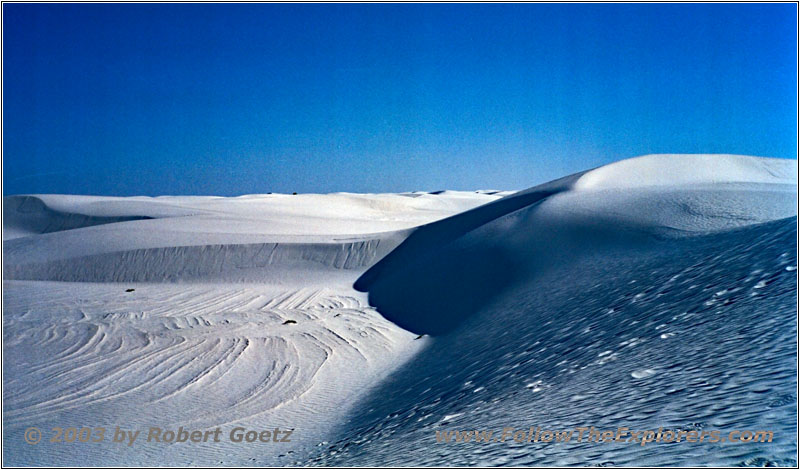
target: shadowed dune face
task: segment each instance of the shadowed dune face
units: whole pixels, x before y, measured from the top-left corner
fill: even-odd
[[[659,235],[636,227],[611,228],[604,220],[584,220],[568,217],[562,220],[545,222],[537,214],[539,208],[535,204],[501,217],[489,224],[466,233],[454,240],[440,244],[436,249],[414,252],[410,249],[404,250],[392,270],[384,273],[369,284],[369,302],[388,319],[406,329],[418,334],[441,335],[452,331],[505,292],[521,284],[535,282],[536,278],[558,266],[563,267],[573,264],[582,257],[624,247],[630,249],[645,243]],[[387,257],[397,255],[402,245]]]
[[[581,175],[577,174],[510,196],[437,222],[418,227],[395,249],[364,273],[355,283],[356,290],[369,293],[370,303],[379,309],[383,315],[403,328],[419,334],[442,334],[452,329],[481,308],[496,295],[517,280],[529,267],[516,250],[494,237],[495,244],[480,238],[470,238],[469,234],[475,231],[479,232],[492,222],[522,209],[530,209],[550,196],[565,190]]]
[[[504,250],[491,247],[468,249],[445,249],[438,253],[427,256],[420,263],[419,269],[423,269],[426,274],[422,276],[416,273],[417,266],[413,266],[380,280],[373,285],[369,295],[369,302],[379,310],[383,316],[403,328],[418,334],[438,335],[446,333],[486,306],[494,296],[506,289],[520,274],[522,267]]]
[[[542,200],[555,191],[539,191],[516,196],[512,196],[439,222],[418,228],[397,248],[361,276],[355,284],[356,290],[369,291],[370,302],[380,310],[384,316],[402,327],[415,333],[440,334],[450,330],[481,307],[515,278],[523,268],[513,254],[501,246],[459,243],[465,235],[494,219]]]

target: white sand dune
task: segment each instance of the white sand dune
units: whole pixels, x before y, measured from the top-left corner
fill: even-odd
[[[652,155],[614,163],[516,193],[489,191],[354,195],[257,195],[234,198],[196,197],[122,198],[40,195],[4,197],[4,465],[315,465],[414,465],[735,464],[755,460],[786,464],[798,447],[793,437],[783,437],[773,447],[649,447],[646,453],[635,446],[516,446],[505,443],[472,448],[435,444],[435,432],[445,424],[470,429],[538,425],[559,426],[592,425],[775,427],[776,435],[797,425],[792,377],[796,376],[795,310],[797,161],[728,155]],[[222,443],[173,445],[139,443],[110,452],[103,446],[26,445],[20,436],[28,425],[44,429],[67,424],[114,427],[295,428],[293,443],[269,448]]]
[[[248,465],[265,456],[263,448],[222,442],[179,447],[143,443],[113,450],[98,446],[78,449],[46,443],[33,447],[19,440],[25,428],[82,425],[112,428],[119,426],[147,431],[149,427],[207,429],[245,426],[249,429],[296,429],[292,443],[282,443],[265,455],[290,457],[298,446],[327,439],[331,427],[355,400],[421,346],[421,341],[380,316],[352,286],[359,274],[400,242],[406,229],[503,197],[499,194],[449,191],[441,194],[311,195],[257,195],[234,198],[196,197],[125,198],[49,195],[4,197],[4,330],[5,334],[4,427],[7,463],[49,465],[158,465],[163,464]]]
[[[406,194],[256,195],[233,198],[201,197],[115,198],[49,195],[8,197],[3,200],[9,234],[4,245],[4,273],[6,278],[67,281],[122,282],[198,281],[271,282],[315,278],[315,272],[362,268],[369,265],[390,251],[403,237],[395,231],[429,222],[499,198],[501,194],[487,194],[471,192],[448,192],[444,194]]]
[[[619,246],[629,248],[648,243],[655,237],[685,236],[692,233],[706,233],[796,216],[796,161],[733,156],[717,156],[718,166],[697,165],[694,172],[679,171],[672,186],[659,182],[659,175],[667,175],[674,169],[709,161],[710,156],[666,156],[654,155],[624,161],[542,185],[506,197],[501,200],[416,229],[400,246],[365,273],[356,284],[357,289],[370,292],[370,300],[384,315],[405,328],[422,333],[443,333],[497,297],[498,293],[514,283],[525,282],[530,276],[604,249]],[[755,183],[743,183],[742,178],[748,161]]]

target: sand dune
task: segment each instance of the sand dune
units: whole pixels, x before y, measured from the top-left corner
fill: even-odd
[[[116,449],[112,455],[102,447],[73,448],[54,444],[31,447],[18,438],[26,428],[87,424],[111,429],[118,426],[147,430],[151,426],[197,428],[233,427],[297,429],[292,443],[282,443],[269,458],[287,462],[300,447],[328,439],[331,428],[357,398],[422,346],[413,335],[382,318],[352,286],[359,274],[398,244],[410,227],[500,198],[502,194],[449,191],[443,194],[355,195],[257,195],[234,198],[194,197],[116,198],[49,195],[8,197],[3,200],[12,237],[4,242],[4,318],[6,370],[4,381],[4,429],[8,463],[50,465],[159,465],[165,463],[207,465],[249,465],[265,456],[263,449],[232,444],[211,443],[180,447],[146,444]]]
[[[370,269],[356,283],[356,289],[370,292],[370,301],[388,318],[407,329],[422,333],[444,333],[516,283],[528,282],[529,278],[551,268],[612,247],[634,248],[658,238],[710,232],[794,216],[797,186],[790,183],[797,172],[796,162],[735,156],[717,156],[717,166],[708,165],[710,156],[663,156],[653,155],[624,161],[516,193],[500,200],[416,229],[400,246]],[[673,186],[665,184],[663,175],[674,175],[673,169],[691,167],[692,172],[678,171]],[[755,183],[742,183],[742,177],[751,173]]]
[[[404,235],[395,231],[426,223],[499,198],[501,194],[488,194],[472,192],[449,192],[441,195],[421,194],[416,197],[400,194],[359,195],[347,194],[317,195],[257,195],[234,198],[197,197],[113,198],[42,195],[4,198],[5,207],[10,208],[6,223],[12,238],[4,243],[4,274],[6,279],[112,282],[200,281],[261,282],[314,277],[313,272],[357,269],[369,265],[393,249]]]
[[[514,193],[491,191],[388,194],[254,195],[235,198],[199,197],[118,198],[50,195],[4,197],[4,465],[339,465],[729,465],[762,462],[790,464],[795,453],[796,397],[796,161],[737,156],[653,155],[618,162]],[[620,425],[748,429],[774,428],[779,439],[771,446],[627,446],[443,445],[435,442],[435,430],[542,426]],[[109,451],[101,446],[26,445],[20,437],[27,426],[49,427],[70,424],[146,429],[150,426],[295,428],[293,443],[271,448],[231,444],[165,445],[142,443]]]
[[[309,465],[545,465],[550,466],[679,465],[796,465],[796,311],[797,275],[796,162],[735,156],[647,156],[614,164],[507,197],[519,200],[529,196],[531,203],[505,212],[498,201],[421,228],[367,272],[356,284],[384,316],[412,331],[436,335],[424,349],[354,408],[351,418],[340,429],[341,438],[302,463]],[[583,426],[683,431],[750,429],[773,430],[775,442],[760,444],[723,443],[714,445],[658,444],[644,449],[638,444],[491,442],[438,444],[435,432],[527,430],[532,426],[559,431]]]

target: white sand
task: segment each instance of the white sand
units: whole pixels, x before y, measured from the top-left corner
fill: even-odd
[[[289,455],[298,447],[324,440],[354,402],[424,343],[380,316],[352,286],[359,274],[402,240],[404,234],[392,232],[428,222],[501,198],[502,194],[451,192],[403,194],[255,195],[232,198],[200,197],[121,198],[53,195],[4,197],[4,313],[6,372],[4,422],[7,463],[50,465],[158,465],[164,463],[205,465],[248,465],[254,457]],[[54,444],[26,445],[19,439],[26,427],[74,426],[147,429],[151,427],[229,430],[238,425],[253,429],[293,428],[292,442],[263,447],[226,443],[167,445],[141,443],[128,447],[91,446],[80,448]]]
[[[406,331],[440,334],[453,332],[470,316],[496,301],[501,290],[544,270],[605,252],[606,247],[644,246],[652,236],[676,238],[720,232],[796,215],[797,161],[735,156],[681,156],[659,155],[626,160],[517,193],[461,192],[389,194],[255,195],[234,198],[196,197],[121,198],[53,195],[4,197],[4,465],[211,465],[290,464],[304,459],[318,443],[331,441],[356,424],[344,422],[361,411],[352,409],[392,373],[437,340]],[[138,442],[134,446],[25,444],[21,435],[26,427],[80,426],[131,427],[145,432],[149,426],[232,429],[237,424],[251,429],[295,428],[291,443],[268,447],[226,443],[167,445]]]

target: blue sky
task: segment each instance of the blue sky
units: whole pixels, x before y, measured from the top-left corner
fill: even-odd
[[[450,189],[518,189],[620,159],[650,153],[733,153],[796,159],[797,142],[796,9],[795,4],[619,4],[397,5],[157,4],[109,5],[3,4],[3,192],[129,195],[190,194],[231,195],[272,192],[383,192]]]

